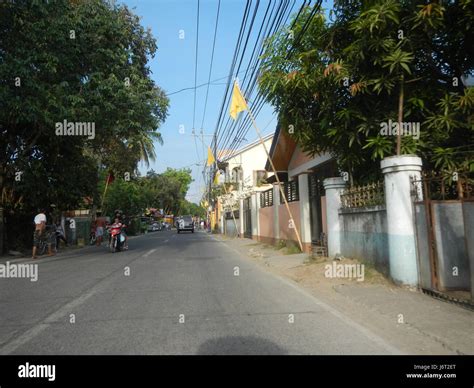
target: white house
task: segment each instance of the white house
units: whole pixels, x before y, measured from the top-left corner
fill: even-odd
[[[219,169],[223,172],[221,175],[221,183],[226,182],[226,187],[230,190],[227,195],[223,195],[218,198],[219,210],[219,215],[218,224],[220,232],[229,235],[252,236],[252,229],[256,229],[256,223],[258,222],[252,214],[251,194],[260,191],[267,190],[271,185],[265,183],[265,179],[272,175],[265,170],[265,165],[267,161],[267,155],[260,139],[249,144],[238,150],[231,152],[226,150],[222,150],[218,153],[219,163]],[[263,142],[269,152],[273,139],[273,133],[263,137]],[[252,207],[256,209],[256,203]]]

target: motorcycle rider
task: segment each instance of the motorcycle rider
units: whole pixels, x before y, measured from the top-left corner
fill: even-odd
[[[120,221],[123,225],[123,227],[126,227],[129,223],[130,222],[126,221],[126,218],[122,210],[118,209],[113,213],[115,214],[114,217],[119,219],[119,223]],[[124,250],[127,250],[128,248],[128,237],[125,230],[123,228],[121,232],[125,239],[124,244]]]
[[[112,230],[115,229],[120,229],[120,234],[122,234],[124,236],[125,240],[123,245],[123,249],[126,250],[128,249],[128,238],[123,229],[126,225],[122,223],[119,217],[117,215],[114,220],[114,223],[108,227]]]

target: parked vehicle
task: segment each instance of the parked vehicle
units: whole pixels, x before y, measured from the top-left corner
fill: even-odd
[[[177,220],[177,233],[179,233],[182,231],[190,231],[194,234],[194,223],[193,219],[191,215],[184,215]]]
[[[161,223],[155,222],[148,225],[148,230],[149,232],[153,232],[162,230],[162,228]]]

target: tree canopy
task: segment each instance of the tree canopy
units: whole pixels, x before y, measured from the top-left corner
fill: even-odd
[[[449,172],[474,171],[472,154],[474,141],[474,88],[464,85],[465,77],[472,73],[474,65],[473,36],[474,5],[471,0],[447,1],[423,3],[404,0],[336,1],[331,16],[332,20],[327,20],[322,11],[310,19],[311,9],[307,8],[291,30],[283,28],[267,42],[259,83],[266,100],[275,106],[281,124],[297,141],[304,150],[310,153],[329,152],[334,155],[340,168],[359,180],[368,180],[379,174],[379,164],[374,162],[397,153],[397,136],[388,136],[380,131],[382,123],[420,123],[420,136],[401,136],[400,152],[421,155],[427,168]]]
[[[169,102],[163,91],[152,81],[148,62],[157,52],[156,39],[140,23],[139,17],[125,6],[99,0],[53,1],[55,2],[33,1],[0,2],[0,182],[1,198],[0,209],[4,208],[7,216],[17,212],[32,212],[37,207],[47,207],[53,203],[61,210],[70,209],[80,205],[85,197],[98,198],[97,181],[101,172],[111,170],[118,174],[135,172],[140,161],[147,163],[155,158],[154,144],[163,142],[158,128],[166,120]],[[93,134],[83,135],[58,133],[58,124],[65,122],[78,126],[87,125],[95,129]]]
[[[136,176],[128,181],[120,178],[111,183],[108,189],[104,202],[105,214],[112,215],[115,209],[120,209],[126,214],[135,216],[143,214],[145,209],[150,208],[163,209],[166,214],[172,214],[176,215],[185,214],[196,213],[198,205],[192,204],[185,199],[187,192],[192,181],[191,173],[191,169],[176,169],[168,168],[162,173],[157,173],[151,169],[144,177]],[[99,191],[105,189],[105,175],[100,184]]]

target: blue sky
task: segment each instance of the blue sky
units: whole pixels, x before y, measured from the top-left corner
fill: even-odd
[[[121,2],[127,4],[141,19],[142,25],[151,29],[153,36],[157,39],[158,49],[156,56],[149,63],[154,81],[169,94],[194,85],[196,32],[197,0],[126,0]],[[204,136],[204,142],[199,138],[192,136],[194,91],[190,89],[170,96],[169,116],[160,129],[164,142],[164,146],[156,145],[157,160],[148,167],[162,173],[167,167],[179,168],[186,167],[191,168],[194,181],[191,185],[187,198],[191,201],[198,203],[202,195],[204,184],[202,163],[206,156],[207,145],[212,141],[210,136]],[[221,4],[211,81],[228,76],[241,22],[245,7],[245,0],[221,0]],[[207,83],[209,71],[218,0],[200,0],[199,39],[197,85]],[[210,85],[206,114],[203,125],[203,133],[211,136],[214,131],[224,95],[226,78]],[[266,134],[275,131],[276,119],[272,106],[264,106],[256,120],[261,130]],[[206,85],[197,89],[195,127],[199,135],[203,116]],[[255,39],[268,2],[263,0],[251,35]],[[255,131],[251,129],[246,137],[248,142],[257,139]],[[244,59],[241,71],[249,62]],[[180,39],[180,30],[184,31],[184,39]],[[180,133],[180,126],[184,126],[184,134]],[[140,171],[145,172],[148,168],[141,166]],[[297,0],[295,9],[303,2]],[[253,50],[253,41],[247,52]],[[228,107],[224,109],[227,119]]]

